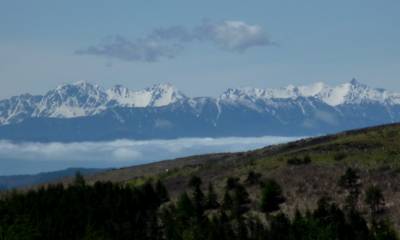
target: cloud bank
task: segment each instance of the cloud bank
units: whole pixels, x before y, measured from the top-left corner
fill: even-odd
[[[164,59],[170,59],[179,55],[190,42],[207,42],[215,45],[224,50],[233,52],[242,53],[251,48],[256,47],[260,47],[274,44],[269,38],[265,31],[261,26],[248,24],[242,21],[225,21],[213,23],[205,21],[201,24],[192,28],[187,28],[183,26],[174,26],[166,28],[159,28],[154,30],[145,36],[133,40],[129,40],[121,36],[117,36],[109,37],[96,46],[92,46],[76,51],[78,55],[91,55],[117,59],[124,61],[131,61],[154,62]]]
[[[133,165],[174,158],[198,154],[218,152],[232,152],[249,150],[273,144],[291,141],[295,138],[281,137],[263,137],[241,138],[231,137],[233,138],[193,138],[170,140],[157,140],[143,141],[121,140],[106,142],[53,143],[24,143],[18,144],[6,141],[0,141],[0,175],[23,174],[51,171],[73,167],[102,168],[119,167]]]

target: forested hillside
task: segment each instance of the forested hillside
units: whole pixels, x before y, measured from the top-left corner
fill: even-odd
[[[161,181],[153,182],[149,181],[138,187],[107,182],[98,182],[90,186],[85,184],[83,177],[78,174],[71,186],[65,187],[61,184],[27,192],[6,194],[0,201],[0,239],[61,239],[158,239],[179,240],[200,239],[233,240],[280,239],[284,240],[347,239],[351,240],[358,239],[385,240],[398,239],[397,234],[389,222],[380,217],[384,196],[378,187],[369,187],[365,201],[370,206],[369,218],[364,217],[358,210],[358,175],[350,169],[339,180],[340,184],[348,193],[346,206],[342,209],[327,196],[321,197],[315,209],[304,212],[297,211],[293,217],[281,212],[280,206],[286,199],[279,184],[273,180],[260,181],[260,174],[250,173],[245,182],[233,177],[228,178],[224,187],[223,198],[219,198],[212,184],[208,184],[207,191],[202,192],[202,179],[193,175],[188,183],[188,190],[181,193],[176,201],[171,201],[167,190]],[[262,192],[261,198],[252,201],[247,190],[249,186],[260,188]]]

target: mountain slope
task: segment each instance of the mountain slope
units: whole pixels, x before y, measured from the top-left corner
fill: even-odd
[[[252,151],[237,153],[224,153],[193,156],[120,169],[109,171],[93,176],[93,179],[109,180],[121,182],[138,177],[156,176],[159,174],[163,174],[166,169],[182,168],[193,166],[207,166],[209,169],[223,164],[225,170],[229,171],[240,166],[251,166],[251,168],[263,167],[265,166],[275,168],[291,166],[287,164],[289,159],[307,156],[311,157],[312,161],[311,165],[328,166],[355,166],[359,168],[372,171],[382,168],[392,169],[395,170],[400,167],[400,142],[397,140],[400,135],[400,124],[392,124],[368,128],[353,130],[326,136],[311,138],[307,138],[293,142],[270,146]]]
[[[322,83],[297,87],[291,86],[279,89],[257,89],[253,88],[229,89],[217,98],[205,97],[189,98],[171,85],[158,85],[139,91],[132,91],[119,85],[107,90],[97,86],[82,82],[61,86],[41,96],[24,95],[0,101],[0,139],[23,141],[90,141],[111,140],[120,138],[141,139],[165,139],[187,137],[259,136],[266,135],[295,136],[317,135],[370,126],[396,122],[400,121],[400,94],[390,92],[385,90],[372,88],[353,80],[336,87],[331,87]]]
[[[252,151],[240,153],[225,153],[196,156],[103,172],[86,179],[90,182],[101,181],[110,181],[136,185],[151,179],[155,180],[160,179],[166,184],[173,197],[186,190],[188,180],[195,175],[202,178],[205,186],[212,182],[218,191],[222,193],[227,177],[237,177],[244,181],[249,171],[254,171],[262,174],[264,178],[275,178],[283,187],[287,201],[283,209],[290,213],[297,207],[304,210],[314,208],[317,200],[325,195],[331,196],[339,203],[344,203],[345,193],[338,186],[338,180],[348,167],[356,169],[361,178],[360,183],[364,192],[369,185],[377,185],[383,190],[386,201],[385,207],[395,223],[400,227],[400,190],[399,186],[400,178],[400,144],[398,140],[400,136],[400,124],[394,124],[346,132],[322,137],[305,139],[290,143],[272,146]],[[250,194],[253,199],[260,196],[259,188],[250,186]],[[360,203],[363,212],[368,212],[362,200],[364,196],[362,192]],[[306,156],[310,158],[310,162],[302,161]]]

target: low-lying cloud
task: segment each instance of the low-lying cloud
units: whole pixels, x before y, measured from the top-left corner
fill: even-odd
[[[112,168],[133,165],[174,158],[205,153],[222,152],[232,152],[249,150],[273,144],[291,141],[296,138],[280,137],[257,137],[245,138],[231,137],[229,138],[193,138],[170,140],[151,140],[147,141],[119,140],[107,142],[53,143],[14,143],[6,141],[0,141],[0,175],[23,174],[57,170],[72,167],[101,168]]]
[[[179,55],[190,42],[208,42],[213,44],[224,50],[233,52],[242,53],[251,48],[265,46],[274,44],[270,39],[264,29],[259,25],[253,25],[240,21],[205,22],[192,28],[188,28],[183,26],[174,26],[166,28],[159,28],[154,30],[145,36],[133,40],[129,40],[121,36],[115,36],[109,37],[96,46],[92,46],[76,51],[77,54],[84,55],[92,55],[118,59],[125,61],[132,61],[155,62],[161,59],[170,59]]]

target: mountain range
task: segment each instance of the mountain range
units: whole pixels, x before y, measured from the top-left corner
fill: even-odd
[[[25,94],[0,101],[0,138],[5,140],[22,141],[39,141],[43,142],[54,141],[68,142],[75,141],[102,141],[122,138],[135,139],[164,139],[188,137],[260,136],[264,135],[291,136],[321,135],[354,128],[359,128],[400,121],[400,94],[382,89],[370,87],[354,79],[349,82],[333,87],[323,83],[317,83],[307,86],[290,86],[277,89],[244,88],[236,89],[228,89],[218,97],[189,97],[169,84],[161,84],[138,91],[134,91],[120,85],[107,89],[85,82],[62,85],[42,95]]]

